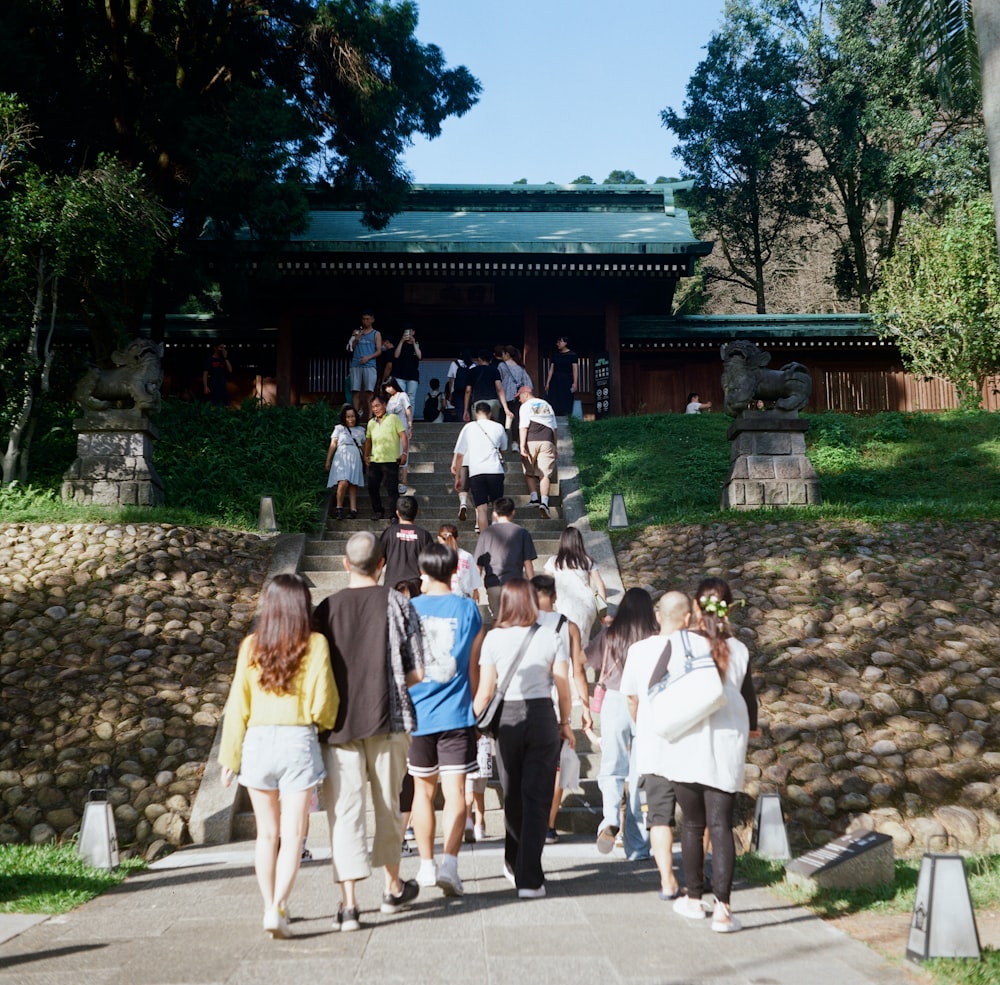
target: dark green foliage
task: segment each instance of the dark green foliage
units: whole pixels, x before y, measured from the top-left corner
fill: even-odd
[[[261,495],[273,495],[279,527],[284,531],[308,531],[316,524],[321,493],[326,486],[325,452],[339,412],[322,403],[298,408],[256,407],[248,401],[238,413],[206,404],[168,400],[156,423],[162,435],[155,448],[155,465],[164,483],[167,505],[218,517],[220,523],[241,527],[256,527]]]

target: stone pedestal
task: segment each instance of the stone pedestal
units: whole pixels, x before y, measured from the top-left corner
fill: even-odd
[[[73,423],[78,436],[77,458],[64,475],[61,492],[63,500],[79,504],[156,506],[164,503],[163,485],[153,466],[153,443],[158,436],[158,431],[144,412],[133,410],[89,411]]]
[[[723,509],[754,509],[769,506],[796,506],[815,505],[822,502],[818,477],[806,454],[804,434],[809,424],[797,416],[771,411],[748,411],[735,420],[727,432],[731,445],[731,468],[722,492],[721,505]]]

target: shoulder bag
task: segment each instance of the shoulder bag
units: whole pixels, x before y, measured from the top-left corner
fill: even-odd
[[[502,681],[498,685],[488,704],[476,718],[476,728],[482,733],[494,738],[498,735],[505,694],[522,659],[534,635],[540,627],[537,621],[528,631],[509,668]]]
[[[676,672],[672,670],[667,676],[653,684],[648,691],[650,710],[654,730],[664,739],[675,741],[725,705],[727,700],[718,668],[710,653],[695,657],[692,653],[687,630],[681,630],[684,653],[683,664]]]

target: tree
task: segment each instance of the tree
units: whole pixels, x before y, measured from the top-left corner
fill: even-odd
[[[2,485],[26,476],[28,451],[39,401],[46,397],[53,354],[50,342],[58,316],[81,317],[97,334],[115,336],[144,287],[155,253],[170,234],[166,214],[145,187],[142,174],[108,158],[98,158],[95,167],[74,176],[53,176],[23,160],[23,152],[36,136],[21,103],[0,96],[0,132],[21,129],[21,144],[7,148],[12,163],[0,202],[0,279],[3,285],[0,325],[0,424],[8,437],[2,463]]]
[[[596,184],[594,180],[591,176],[584,174],[574,179],[570,184],[587,185],[591,185]]]
[[[189,251],[210,219],[223,238],[242,228],[258,238],[278,241],[303,228],[308,212],[303,186],[310,174],[324,177],[335,189],[363,204],[365,221],[379,227],[399,208],[409,180],[399,158],[415,132],[437,137],[443,119],[466,111],[477,101],[480,85],[464,67],[446,68],[440,48],[416,41],[417,7],[407,0],[188,0],[184,3],[149,0],[6,0],[0,7],[0,90],[16,93],[46,137],[32,154],[39,167],[56,174],[74,174],[91,167],[101,153],[109,153],[128,167],[142,167],[155,193],[171,213],[180,249]],[[172,251],[163,250],[152,283],[169,284]],[[154,333],[161,330],[167,299],[157,292],[153,299]]]
[[[861,311],[866,311],[883,262],[893,254],[906,210],[918,204],[928,176],[928,148],[951,132],[948,126],[942,126],[929,75],[924,70],[911,39],[902,32],[892,9],[872,0],[836,0],[826,8],[807,9],[809,30],[802,39],[803,77],[799,94],[810,110],[813,139],[821,156],[836,206],[827,226],[840,242],[835,277],[841,296],[857,298]]]
[[[765,25],[744,7],[729,6],[724,29],[710,38],[705,55],[688,84],[683,117],[670,107],[661,112],[662,123],[681,140],[675,152],[696,184],[691,202],[714,233],[726,266],[706,269],[706,276],[750,290],[757,313],[766,313],[767,266],[796,246],[789,230],[813,209],[819,189],[819,178],[807,165],[808,112],[796,93],[797,65],[779,40],[770,36]]]
[[[872,300],[880,336],[898,346],[908,369],[917,375],[942,377],[954,384],[963,409],[978,409],[985,379],[1000,368],[1000,261],[997,253],[992,204],[986,196],[951,208],[943,222],[930,217],[909,218],[900,250],[884,265],[883,284]]]
[[[917,39],[930,63],[938,72],[942,90],[948,97],[971,85],[981,94],[991,165],[991,184],[994,203],[1000,203],[1000,5],[993,0],[894,0],[905,28]],[[1000,205],[994,204],[996,238],[1000,244]]]
[[[634,172],[630,170],[612,170],[601,184],[646,184],[641,178],[638,178]]]

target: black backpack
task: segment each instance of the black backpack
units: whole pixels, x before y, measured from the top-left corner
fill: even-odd
[[[423,407],[423,421],[433,421],[440,415],[440,393],[429,393],[425,399]]]

